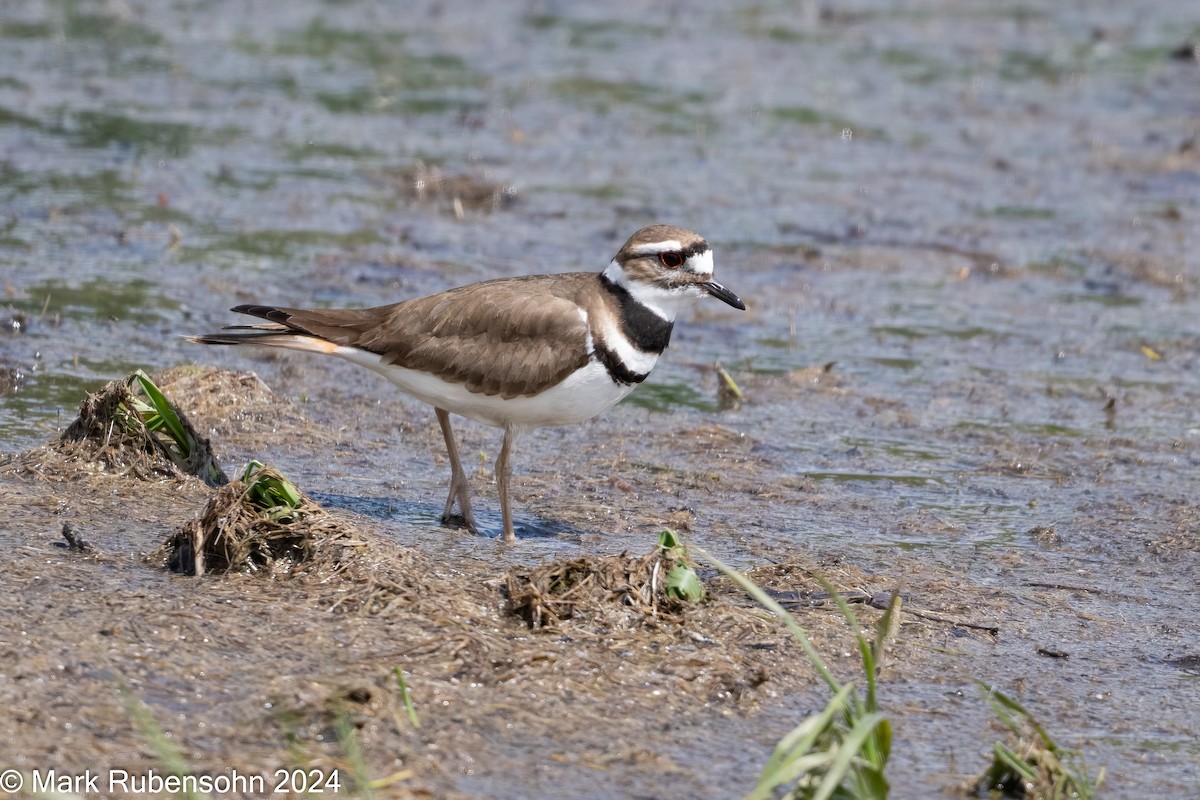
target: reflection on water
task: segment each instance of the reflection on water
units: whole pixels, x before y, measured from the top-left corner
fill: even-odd
[[[411,501],[401,498],[383,498],[312,492],[311,497],[325,507],[339,509],[380,520],[409,524],[429,528],[443,528],[446,535],[470,540],[472,535],[452,522],[444,525],[441,521],[442,506]],[[578,540],[583,532],[574,526],[561,521],[534,518],[518,509],[514,513],[514,531],[519,539],[551,538],[557,540],[565,538]],[[498,510],[494,513],[477,507],[473,511],[481,536],[497,540],[503,532],[503,522]]]

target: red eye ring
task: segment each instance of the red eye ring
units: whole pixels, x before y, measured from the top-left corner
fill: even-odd
[[[669,269],[677,269],[683,266],[686,261],[686,259],[680,251],[666,251],[659,254],[659,259],[663,266]]]

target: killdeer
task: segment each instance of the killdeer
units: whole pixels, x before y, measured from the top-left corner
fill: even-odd
[[[635,232],[602,272],[538,275],[490,280],[390,305],[361,309],[300,309],[244,304],[231,310],[267,320],[265,324],[226,327],[221,333],[186,337],[193,342],[216,345],[259,345],[334,355],[375,371],[408,394],[434,407],[453,470],[441,522],[450,523],[456,500],[467,529],[478,532],[449,414],[454,413],[504,430],[496,471],[505,541],[515,541],[509,493],[511,451],[517,434],[540,427],[583,422],[610,408],[645,380],[668,344],[677,313],[707,294],[743,311],[746,305],[713,277],[713,258],[708,243],[695,232],[656,224]]]

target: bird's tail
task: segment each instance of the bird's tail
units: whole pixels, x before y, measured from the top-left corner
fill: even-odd
[[[333,310],[329,309],[299,309],[258,305],[240,305],[233,308],[234,312],[247,314],[268,321],[260,324],[227,326],[217,333],[184,337],[195,343],[214,345],[254,345],[345,356],[355,339],[364,331],[379,323],[379,315],[391,308]]]
[[[194,343],[210,345],[249,345],[270,347],[327,354],[336,354],[341,345],[313,336],[297,332],[282,325],[269,324],[252,326],[228,326],[216,333],[183,337]]]

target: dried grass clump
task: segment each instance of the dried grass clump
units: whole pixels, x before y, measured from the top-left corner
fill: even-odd
[[[144,480],[195,476],[214,487],[229,482],[214,454],[209,440],[198,433],[185,414],[168,401],[140,370],[125,378],[110,382],[81,401],[78,416],[56,442],[10,458],[10,469],[42,475],[70,477],[99,468],[103,471]],[[130,387],[136,383],[141,393]]]
[[[207,365],[187,364],[155,373],[155,379],[163,390],[184,398],[191,417],[203,429],[221,438],[227,447],[230,439],[240,434],[270,432],[274,435],[314,435],[302,413],[287,398],[275,394],[255,372],[226,370]]]
[[[676,614],[685,605],[667,592],[667,576],[679,561],[671,552],[658,548],[645,556],[631,557],[625,554],[610,556],[589,556],[546,564],[534,568],[520,567],[508,571],[505,580],[510,612],[525,619],[531,628],[545,627],[579,616],[607,615],[610,622],[639,622],[646,617]]]
[[[212,495],[200,517],[189,522],[164,543],[162,556],[171,570],[191,575],[234,572],[265,572],[273,576],[335,569],[365,544],[351,525],[330,515],[307,495],[298,492],[298,502],[285,510],[264,508],[252,495],[253,483],[238,479],[223,487]],[[263,467],[256,479],[264,477],[285,481],[272,467]]]

